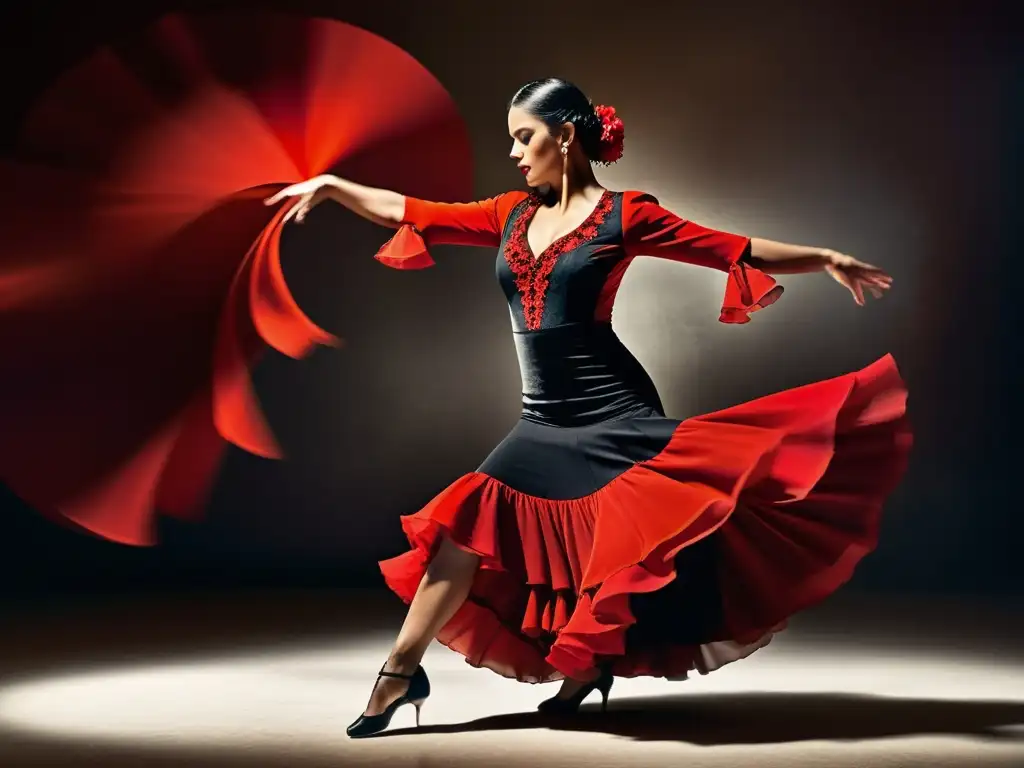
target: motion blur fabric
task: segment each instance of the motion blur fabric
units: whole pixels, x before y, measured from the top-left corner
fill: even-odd
[[[441,199],[466,199],[472,190],[471,155],[464,124],[447,92],[411,56],[379,37],[341,22],[270,13],[223,13],[167,16],[128,41],[99,51],[62,76],[32,107],[12,156],[0,161],[0,361],[0,479],[37,510],[106,538],[129,544],[153,543],[155,510],[185,516],[200,510],[227,441],[261,456],[281,455],[252,391],[248,370],[267,345],[293,358],[338,340],[312,323],[297,306],[283,280],[278,245],[285,208],[269,209],[261,201],[285,185],[328,171]],[[431,152],[422,152],[422,135],[431,135]]]

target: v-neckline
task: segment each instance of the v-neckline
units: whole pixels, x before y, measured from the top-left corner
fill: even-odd
[[[607,195],[611,194],[610,189],[604,189],[597,202],[585,218],[575,227],[551,241],[539,254],[535,252],[529,240],[529,232],[534,219],[540,208],[539,204],[535,203],[532,211],[528,213],[528,217],[522,230],[525,249],[527,253],[535,263],[540,261],[554,246],[574,235],[581,229],[590,222],[593,217],[597,214],[604,202]]]

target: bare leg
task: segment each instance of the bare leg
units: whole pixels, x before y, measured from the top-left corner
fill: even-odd
[[[452,617],[468,596],[479,562],[479,557],[460,549],[445,537],[431,561],[411,603],[402,627],[385,666],[385,670],[405,674],[413,674],[430,644],[440,630]],[[372,715],[381,713],[390,702],[399,697],[408,688],[408,681],[396,678],[382,677],[375,686],[364,714]]]

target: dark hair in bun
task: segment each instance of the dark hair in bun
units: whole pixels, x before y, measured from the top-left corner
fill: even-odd
[[[508,106],[523,109],[546,123],[553,132],[558,131],[564,123],[572,123],[584,154],[593,162],[608,162],[605,150],[604,125],[593,104],[577,85],[558,78],[547,78],[530,82],[520,88],[513,97]]]

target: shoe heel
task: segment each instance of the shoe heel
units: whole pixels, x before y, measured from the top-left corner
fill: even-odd
[[[415,708],[416,716],[416,728],[420,727],[420,718],[421,708],[426,699],[411,700],[410,704],[411,702]]]

